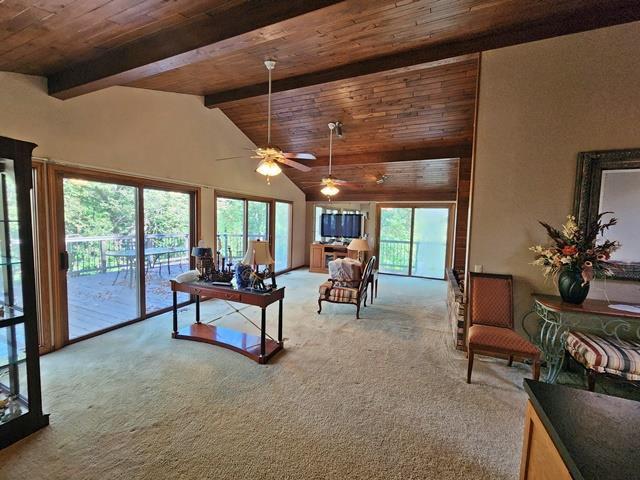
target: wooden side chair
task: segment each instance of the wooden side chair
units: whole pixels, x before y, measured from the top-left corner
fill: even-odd
[[[474,355],[478,353],[493,356],[508,356],[508,366],[511,366],[514,358],[523,359],[531,359],[533,363],[533,376],[535,380],[539,380],[541,353],[537,347],[514,331],[513,300],[513,280],[511,275],[503,275],[483,273],[470,273],[469,290],[469,310],[468,323],[469,327],[467,337],[468,361],[467,383],[471,383]]]
[[[376,257],[372,256],[368,261],[363,271],[362,276],[357,287],[340,286],[336,285],[336,280],[330,279],[319,286],[318,310],[317,313],[320,314],[322,310],[322,302],[325,301],[332,303],[352,304],[356,306],[356,317],[358,320],[362,303],[366,308],[367,291]]]

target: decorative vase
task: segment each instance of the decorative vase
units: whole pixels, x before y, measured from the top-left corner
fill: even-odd
[[[250,283],[252,268],[251,266],[240,263],[237,263],[235,267],[235,274],[236,284],[238,288],[248,288]]]
[[[577,268],[564,268],[560,273],[558,279],[558,289],[561,297],[564,302],[578,305],[583,303],[589,293],[590,283],[583,284],[584,281],[581,274],[581,270]]]

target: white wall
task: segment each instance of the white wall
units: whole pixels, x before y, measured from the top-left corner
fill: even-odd
[[[517,323],[530,304],[532,292],[558,293],[553,282],[545,282],[540,269],[529,264],[533,260],[528,246],[547,241],[544,231],[536,221],[542,220],[559,226],[571,212],[578,152],[583,151],[640,147],[640,22],[486,52],[482,55],[470,249],[470,266],[483,265],[485,272],[514,274],[516,287]],[[606,281],[593,283],[590,297],[601,298],[606,295],[613,300],[640,302],[640,283]]]
[[[245,148],[255,146],[219,109],[210,110],[204,107],[201,97],[122,87],[114,87],[64,101],[48,96],[45,78],[0,72],[0,135],[29,141],[39,144],[33,155],[88,167],[112,169],[134,174],[209,186],[202,191],[202,237],[210,243],[214,238],[214,188],[230,191],[293,201],[293,267],[304,264],[305,250],[305,196],[286,176],[280,175],[272,180],[272,186],[267,185],[264,177],[254,172],[255,160],[247,159],[219,162],[214,159],[241,154],[249,156]]]

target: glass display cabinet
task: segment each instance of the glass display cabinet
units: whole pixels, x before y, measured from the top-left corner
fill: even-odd
[[[31,203],[32,175],[31,154],[36,145],[0,136],[0,449],[47,425],[49,415],[43,415],[41,398],[33,244],[31,214]]]

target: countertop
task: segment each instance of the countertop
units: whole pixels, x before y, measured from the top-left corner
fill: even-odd
[[[554,385],[525,379],[524,387],[529,395],[532,404],[574,479],[596,480],[625,480],[640,479],[640,402],[619,398],[558,385]]]

